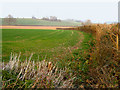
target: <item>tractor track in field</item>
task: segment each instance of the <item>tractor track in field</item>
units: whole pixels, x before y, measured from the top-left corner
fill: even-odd
[[[78,37],[78,40],[74,46],[62,47],[63,45],[61,45],[55,48],[52,48],[52,49],[48,50],[49,52],[56,52],[56,53],[59,53],[57,55],[54,56],[53,54],[53,57],[56,58],[58,57],[59,58],[59,55],[61,58],[64,58],[64,56],[68,56],[71,55],[73,51],[82,48],[80,47],[81,46],[81,42],[83,41],[84,38],[84,35],[81,32],[77,32],[79,34],[80,37]],[[37,29],[42,29],[43,28],[43,26],[40,26],[40,27],[42,27],[42,28],[38,28],[39,26],[37,26]],[[72,31],[70,36],[72,36],[75,33]],[[16,28],[10,28],[10,27],[8,27],[9,29],[16,29]],[[58,28],[58,27],[54,27],[54,30],[56,30],[56,28]],[[25,40],[20,40],[21,42],[24,42]],[[11,41],[4,41],[4,42],[11,42]],[[37,36],[34,37],[32,38],[36,38]],[[12,41],[12,42],[16,42],[16,41]],[[32,26],[32,27],[35,27],[35,26]],[[7,29],[7,28],[4,28],[4,29]],[[18,28],[18,29],[21,29],[21,28]],[[30,28],[30,29],[33,29],[33,28]],[[24,27],[26,27],[25,25]],[[29,27],[28,25],[27,27]],[[49,29],[51,29],[50,27]],[[62,50],[62,53],[61,53]],[[48,28],[48,27],[46,29]],[[53,29],[53,27],[52,28]],[[64,32],[62,31],[62,32]],[[44,51],[45,49],[43,51]],[[19,27],[19,26],[18,26]],[[45,28],[45,27],[44,27]],[[62,27],[61,28],[62,28]],[[67,27],[68,28],[68,27]],[[24,28],[25,29],[25,28]],[[29,28],[28,28],[29,29]],[[53,33],[52,33],[53,34]],[[57,52],[56,51],[57,51]]]
[[[59,51],[59,50],[63,50],[63,53],[59,55],[58,53],[58,56],[54,56],[55,58],[58,57],[56,58],[60,57],[58,58],[63,58],[67,55],[72,55],[73,50],[76,50],[82,48],[80,47],[81,45],[82,40],[83,42],[84,36],[82,33],[78,32],[78,33],[80,36],[78,43],[77,43],[73,46],[65,47],[67,48],[60,46],[56,48],[54,48],[48,51],[52,52]]]
[[[13,42],[11,43],[16,42],[24,42],[28,40],[33,39],[38,37],[40,36],[35,36],[28,39],[25,39],[13,41],[2,41],[2,42],[6,43],[10,43]],[[57,32],[52,32],[50,35],[54,34],[55,33]],[[17,37],[16,36],[16,38],[17,38]]]

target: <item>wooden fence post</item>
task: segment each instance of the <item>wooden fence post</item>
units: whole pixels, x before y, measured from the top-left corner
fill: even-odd
[[[119,46],[119,38],[117,33],[116,38],[116,48],[118,52]]]

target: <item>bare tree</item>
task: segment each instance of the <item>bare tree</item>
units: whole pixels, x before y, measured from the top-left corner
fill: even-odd
[[[36,17],[34,16],[32,16],[32,19],[36,19]]]
[[[49,20],[49,18],[47,17],[43,17],[42,20]]]
[[[92,24],[91,20],[86,20],[84,23],[84,25],[88,25]]]
[[[55,16],[50,16],[50,20],[53,21],[57,21],[57,17]]]
[[[56,16],[51,16],[49,17],[43,17],[42,20],[53,21],[60,21],[58,22],[62,21],[59,19],[58,20]]]
[[[13,22],[15,25],[16,21],[16,18],[15,18],[11,15],[10,14],[5,18],[4,17],[3,22],[8,25],[11,25]]]
[[[9,14],[7,17],[8,18],[13,18],[13,16]]]

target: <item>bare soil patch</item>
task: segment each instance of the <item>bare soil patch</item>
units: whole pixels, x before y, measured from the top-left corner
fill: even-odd
[[[65,27],[53,26],[0,26],[0,29],[51,29],[56,30],[56,28],[72,28],[70,27]]]

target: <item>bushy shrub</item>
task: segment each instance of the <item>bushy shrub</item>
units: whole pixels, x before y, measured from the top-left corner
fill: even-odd
[[[109,24],[111,25],[103,24],[94,24],[90,25],[87,25],[75,28],[78,30],[83,31],[88,33],[92,33],[95,37],[96,39],[96,43],[94,48],[92,47],[90,47],[94,49],[92,49],[92,53],[90,53],[90,57],[89,62],[90,66],[89,69],[89,73],[88,73],[90,77],[91,78],[86,81],[89,83],[90,87],[98,88],[99,87],[106,88],[104,87],[110,88],[115,87],[119,87],[120,85],[120,69],[118,69],[120,66],[119,61],[120,63],[120,43],[120,32],[118,30],[118,24]],[[117,34],[118,36],[118,44],[117,41]]]

